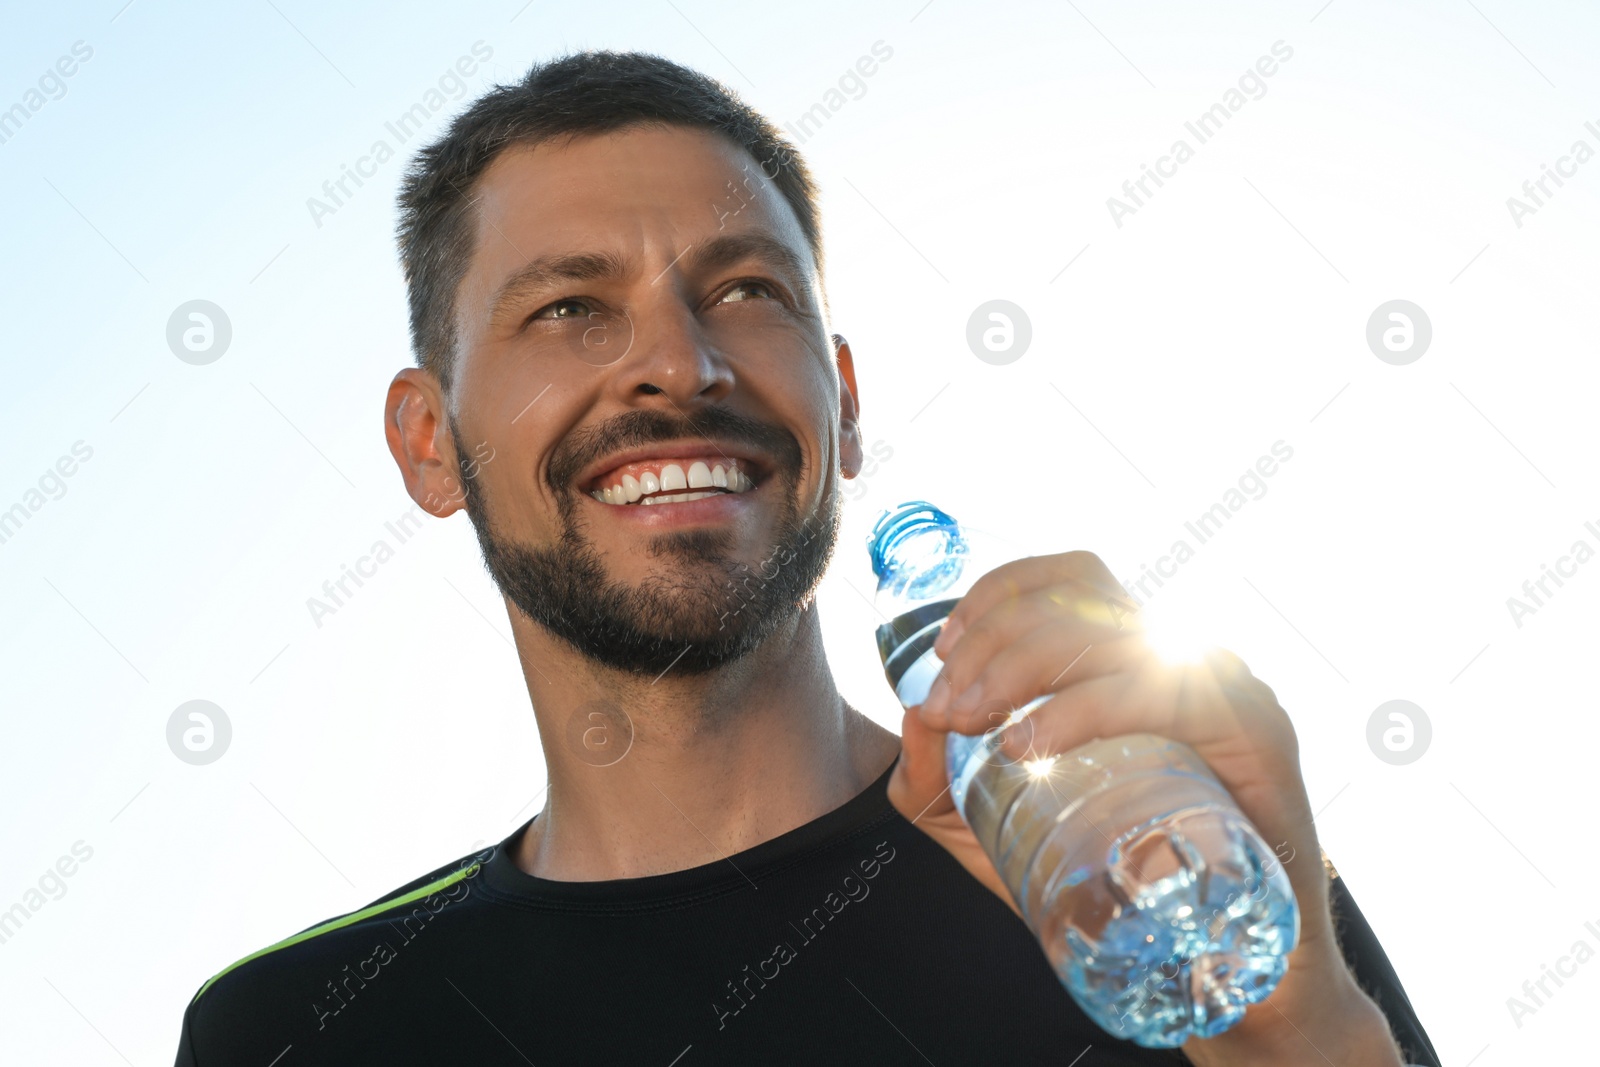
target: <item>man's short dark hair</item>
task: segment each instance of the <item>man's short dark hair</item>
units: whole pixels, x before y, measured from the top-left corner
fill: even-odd
[[[519,84],[495,86],[452,121],[445,135],[421,150],[406,170],[399,199],[398,242],[407,285],[412,343],[418,365],[432,372],[449,389],[456,342],[454,316],[455,295],[472,256],[474,227],[470,224],[474,184],[504,149],[643,126],[689,128],[717,132],[748,152],[793,208],[821,275],[823,259],[815,185],[803,160],[773,124],[715,80],[657,55],[634,52],[588,51],[534,66]]]

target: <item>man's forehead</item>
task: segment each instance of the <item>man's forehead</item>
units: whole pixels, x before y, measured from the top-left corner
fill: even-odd
[[[799,255],[810,261],[810,248],[794,210],[760,164],[749,152],[715,132],[678,127],[636,127],[605,134],[587,135],[507,148],[483,174],[474,191],[476,249],[499,253],[482,257],[503,273],[507,266],[549,254],[610,250],[621,252],[667,235],[687,242],[707,240],[733,231],[760,230],[793,247]]]

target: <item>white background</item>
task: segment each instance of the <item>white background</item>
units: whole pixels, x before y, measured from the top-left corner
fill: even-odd
[[[461,514],[398,545],[382,524],[411,509],[380,434],[385,383],[409,359],[403,288],[392,247],[393,192],[409,154],[488,83],[519,79],[531,62],[585,46],[653,50],[713,74],[780,123],[798,120],[880,39],[894,54],[802,147],[822,185],[834,324],[856,351],[867,437],[893,452],[863,485],[821,597],[829,651],[849,698],[892,728],[900,716],[874,661],[862,536],[880,507],[924,495],[1047,552],[1087,547],[1134,580],[1280,439],[1294,455],[1152,602],[1185,610],[1242,654],[1294,715],[1322,839],[1382,940],[1448,1064],[1556,1063],[1589,1044],[1600,962],[1586,964],[1518,1027],[1506,1002],[1600,923],[1595,852],[1585,844],[1596,740],[1592,671],[1600,561],[1586,565],[1518,627],[1505,603],[1600,521],[1594,470],[1596,160],[1516,226],[1505,202],[1600,121],[1596,11],[1578,3],[1310,1],[1305,3],[813,3],[791,8],[703,1],[361,5],[112,1],[13,13],[0,40],[0,109],[13,105],[80,39],[94,54],[1,148],[4,510],[81,439],[94,453],[0,548],[0,910],[19,902],[78,840],[94,853],[0,950],[0,1061],[170,1063],[185,1002],[207,976],[238,957],[504,835],[536,810],[544,766],[504,615]],[[408,146],[319,227],[306,205],[480,40],[494,57]],[[217,702],[232,721],[232,746],[210,766],[185,765],[166,746],[168,716],[192,698]],[[1392,767],[1367,747],[1368,716],[1395,698],[1416,701],[1432,720],[1432,745],[1416,763]],[[1026,309],[1033,343],[1006,367],[980,362],[964,340],[972,309],[998,297]],[[215,364],[181,363],[164,338],[174,308],[201,297],[227,311],[234,340]],[[1414,364],[1382,363],[1364,340],[1372,310],[1398,297],[1427,311],[1434,341]],[[1280,39],[1294,54],[1207,144],[1183,130]],[[1105,202],[1182,136],[1196,155],[1119,228]],[[397,551],[345,606],[315,625],[305,601],[382,537]]]

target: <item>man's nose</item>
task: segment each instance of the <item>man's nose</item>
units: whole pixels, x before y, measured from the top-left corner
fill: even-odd
[[[618,400],[629,406],[672,406],[684,411],[725,398],[733,389],[734,377],[731,365],[706,334],[690,308],[677,301],[665,300],[631,314],[632,346],[616,364],[610,386]]]

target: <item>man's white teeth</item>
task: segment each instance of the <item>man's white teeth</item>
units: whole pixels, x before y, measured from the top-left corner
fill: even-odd
[[[711,491],[693,491],[646,498],[640,502],[646,505],[673,502],[684,502],[698,500],[721,494]]]
[[[733,464],[709,466],[704,461],[693,461],[686,472],[679,464],[666,464],[659,476],[646,470],[636,479],[630,475],[622,475],[618,484],[590,491],[592,496],[608,504],[620,505],[636,503],[649,504],[697,500],[716,494],[716,489],[738,494],[754,489],[754,482]]]

